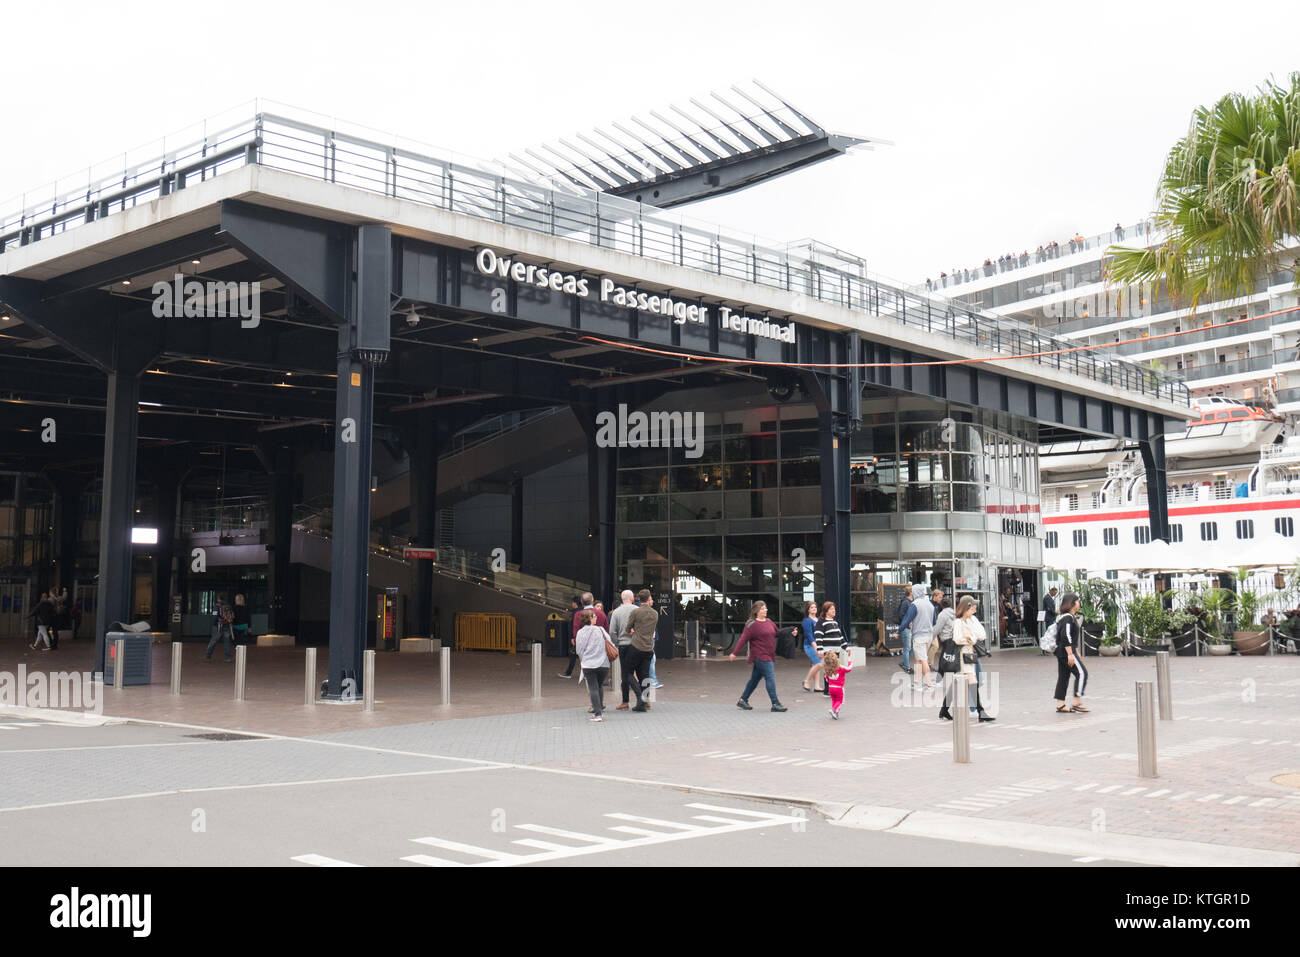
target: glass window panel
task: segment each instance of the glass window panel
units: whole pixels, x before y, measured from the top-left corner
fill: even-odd
[[[672,491],[677,492],[688,492],[722,490],[722,467],[718,465],[701,465],[697,466],[676,467],[671,470],[672,478]]]
[[[692,449],[684,446],[669,449],[672,465],[687,465],[720,463],[722,459],[722,442],[720,437],[706,437],[702,443],[693,431],[692,434]]]
[[[763,491],[727,491],[725,495],[724,516],[728,518],[745,518],[778,517],[779,513],[778,494],[776,488]]]
[[[731,490],[773,488],[777,486],[778,466],[774,461],[766,463],[749,463],[731,464],[724,466],[723,473],[725,488]]]
[[[762,534],[758,535],[726,535],[726,558],[729,563],[761,562],[775,562],[779,560],[778,537],[774,534]]]
[[[667,472],[661,468],[650,470],[620,470],[617,474],[617,493],[622,494],[653,494],[667,491]]]
[[[818,457],[820,453],[820,434],[815,431],[787,431],[783,430],[780,437],[781,459],[791,459],[807,457]]]
[[[664,563],[668,561],[668,539],[661,538],[621,538],[618,543],[620,553],[620,563],[625,563],[629,560],[640,560],[650,563]]]
[[[781,482],[784,487],[807,486],[819,486],[821,481],[821,464],[819,458],[807,458],[803,459],[783,462],[781,466]]]
[[[722,559],[722,543],[720,538],[716,536],[673,536],[671,544],[672,548],[672,561],[677,564],[686,563],[718,561]]]
[[[727,563],[724,567],[728,594],[737,590],[750,591],[759,591],[776,590],[781,584],[780,568],[772,564],[733,564]]]
[[[723,493],[719,492],[679,493],[673,496],[671,501],[670,518],[675,521],[706,520],[719,519],[723,517]]]
[[[660,495],[650,496],[620,496],[617,501],[617,520],[621,522],[633,522],[666,521],[668,516],[668,497]]]
[[[620,468],[662,468],[668,464],[668,458],[669,448],[657,448],[623,447],[618,449],[618,464]]]
[[[780,502],[781,514],[786,517],[801,516],[808,516],[821,514],[821,492],[820,487],[803,487],[781,489]]]
[[[738,462],[772,460],[777,458],[777,435],[773,433],[746,434],[726,437],[724,456],[728,462]]]
[[[785,562],[790,562],[790,553],[795,547],[804,549],[807,560],[821,560],[824,556],[824,536],[819,533],[783,533],[781,537],[781,545]]]

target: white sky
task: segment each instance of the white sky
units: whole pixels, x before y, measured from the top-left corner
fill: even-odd
[[[1089,235],[1146,215],[1164,154],[1183,131],[1194,107],[1300,68],[1300,56],[1281,4],[1233,13],[1203,2],[970,3],[693,0],[689,2],[392,2],[288,4],[279,0],[227,0],[214,4],[7,4],[3,13],[6,85],[0,97],[0,200],[261,96],[486,158],[759,78],[831,130],[891,139],[896,145],[853,154],[755,188],[692,207],[691,215],[780,241],[810,236],[867,257],[872,271],[911,282],[1081,231]]]

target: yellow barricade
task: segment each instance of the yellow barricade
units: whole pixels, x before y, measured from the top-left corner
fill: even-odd
[[[512,615],[492,613],[456,613],[455,618],[455,650],[481,650],[504,651],[515,654],[517,650],[516,637],[516,620]]]

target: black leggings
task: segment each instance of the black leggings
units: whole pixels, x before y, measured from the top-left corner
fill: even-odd
[[[1058,657],[1058,674],[1054,698],[1059,701],[1064,701],[1072,674],[1074,678],[1075,696],[1082,697],[1086,690],[1088,673],[1080,656],[1075,655],[1075,665],[1071,667],[1067,657]]]
[[[592,709],[595,716],[601,716],[603,711],[604,695],[604,683],[609,671],[608,667],[594,668],[584,668],[582,670],[587,682]]]

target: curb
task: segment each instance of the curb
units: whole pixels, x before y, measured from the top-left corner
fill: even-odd
[[[122,724],[127,723],[127,719],[88,712],[27,707],[23,706],[1,706],[0,715],[18,718],[43,720],[47,722],[74,726],[93,727]]]
[[[1155,866],[1212,867],[1300,867],[1300,854],[1179,840],[1087,831],[1079,829],[962,816],[867,805],[854,805],[830,822],[842,826],[951,841],[1081,857],[1095,857]]]

